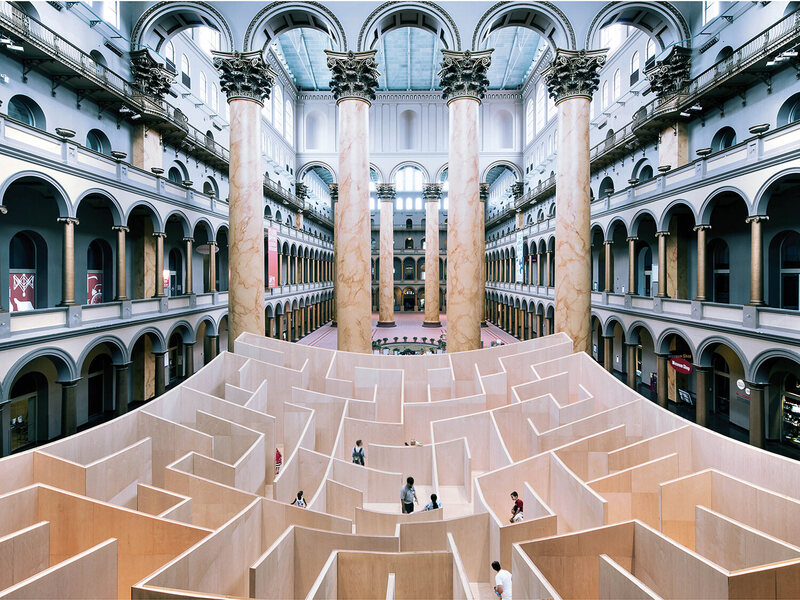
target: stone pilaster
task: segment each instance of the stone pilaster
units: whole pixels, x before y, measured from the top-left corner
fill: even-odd
[[[229,223],[229,326],[228,349],[233,350],[235,340],[244,332],[263,335],[265,330],[264,297],[263,190],[261,162],[261,110],[264,98],[269,97],[275,76],[264,60],[261,50],[255,52],[241,53],[213,52],[213,62],[220,74],[220,86],[227,96],[230,112]]]
[[[376,50],[366,52],[338,52],[326,51],[327,63],[332,75],[330,84],[339,110],[339,132],[338,141],[339,169],[338,212],[335,221],[337,276],[337,291],[340,301],[337,308],[338,350],[371,353],[371,243],[369,211],[369,106],[378,85],[378,71],[374,58]]]
[[[605,63],[605,51],[578,51],[558,49],[554,61],[543,73],[549,93],[558,107],[558,153],[556,175],[557,196],[556,205],[555,267],[559,273],[555,286],[555,330],[564,332],[573,340],[575,350],[587,352],[591,349],[590,312],[591,298],[591,279],[589,159],[589,109],[591,98],[599,83],[599,71]]]
[[[476,52],[467,51],[461,52],[443,51],[442,69],[439,74],[443,91],[449,110],[449,166],[448,170],[449,196],[447,254],[447,317],[448,352],[454,352],[478,349],[480,345],[481,302],[484,258],[480,251],[484,237],[481,225],[481,204],[479,200],[478,121],[479,106],[488,85],[487,71],[491,63],[491,50]]]

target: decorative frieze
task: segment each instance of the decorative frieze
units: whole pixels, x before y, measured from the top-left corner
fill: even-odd
[[[263,104],[263,100],[270,95],[276,74],[265,62],[261,51],[248,52],[244,53],[236,52],[220,52],[212,51],[214,67],[220,72],[220,86],[227,96],[229,102],[234,99],[247,99]]]
[[[375,58],[376,50],[360,52],[337,52],[325,50],[327,57],[327,65],[332,75],[330,86],[337,102],[347,99],[357,99],[369,102],[375,99],[379,75]]]
[[[489,83],[487,72],[491,62],[491,55],[493,49],[479,51],[465,51],[461,52],[442,50],[443,57],[442,66],[439,75],[444,99],[448,101],[459,98],[471,98],[479,101],[484,98]]]
[[[597,90],[599,83],[599,72],[606,61],[606,50],[572,50],[558,49],[552,64],[542,73],[550,96],[558,103],[567,99],[581,97],[591,100],[593,93]]]

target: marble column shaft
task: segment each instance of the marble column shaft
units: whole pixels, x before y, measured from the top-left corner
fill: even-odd
[[[216,258],[217,246],[215,242],[209,242],[209,251],[208,258],[209,262],[208,271],[209,280],[208,285],[208,292],[216,292]]]
[[[448,164],[449,198],[447,252],[448,259],[447,270],[447,326],[448,352],[454,352],[478,349],[480,345],[481,293],[481,257],[478,252],[481,247],[479,187],[478,138],[478,115],[480,104],[475,98],[455,98],[449,102],[449,160]]]
[[[129,400],[128,379],[130,362],[123,364],[114,364],[116,399],[115,412],[117,416],[127,413]]]
[[[378,193],[380,200],[380,225],[379,248],[379,288],[378,292],[379,306],[379,312],[378,327],[391,327],[395,325],[394,316],[393,269],[393,247],[394,243],[393,226],[393,220],[395,191],[393,185],[384,183],[378,186]]]
[[[424,190],[426,215],[425,250],[425,311],[423,327],[440,327],[439,296],[440,296],[439,279],[439,199],[441,192],[441,184],[428,184]]]
[[[152,233],[156,240],[156,258],[155,289],[154,298],[159,298],[164,296],[163,270],[164,262],[164,239],[167,235],[161,232]]]
[[[658,239],[658,262],[659,266],[658,279],[658,292],[657,296],[662,298],[667,297],[667,276],[666,271],[667,267],[666,244],[666,238],[669,234],[669,232],[657,232],[656,236]]]
[[[707,225],[699,225],[694,228],[697,234],[697,295],[695,299],[699,301],[704,301],[707,299],[706,294],[706,232],[711,227]]]
[[[338,142],[339,164],[338,212],[337,273],[337,293],[339,301],[337,307],[337,346],[340,351],[371,353],[371,243],[369,213],[369,159],[368,154],[369,138],[369,103],[359,99],[347,98],[339,102],[339,138]]]
[[[121,226],[112,228],[117,232],[117,260],[116,295],[115,300],[120,301],[127,300],[127,288],[126,284],[127,280],[126,271],[126,234],[129,229]]]
[[[73,218],[60,218],[59,220],[63,225],[62,266],[62,299],[61,306],[73,305],[76,304],[75,295],[75,271],[74,248],[74,226],[79,223],[77,219]]]
[[[184,241],[186,245],[186,256],[185,260],[186,266],[186,282],[184,292],[184,294],[189,295],[193,293],[193,282],[192,261],[193,245],[194,239],[188,236]]]
[[[604,292],[613,292],[614,288],[612,280],[613,263],[612,246],[612,242],[606,241],[604,244],[604,259],[605,263],[604,276]]]
[[[759,306],[764,305],[763,296],[763,256],[762,233],[762,223],[769,218],[765,216],[755,216],[747,219],[751,226],[751,240],[750,291],[750,305]]]
[[[634,237],[627,238],[628,246],[628,294],[636,294],[635,269],[635,244],[638,238]]]
[[[632,344],[626,344],[626,348],[627,356],[626,360],[627,368],[627,385],[632,389],[636,390],[636,345]]]
[[[165,352],[153,352],[155,359],[155,372],[154,376],[155,380],[155,389],[154,393],[157,398],[165,392]]]
[[[486,202],[488,198],[490,184],[486,183],[481,183],[479,187],[480,210],[480,220],[479,233],[481,241],[480,252],[481,265],[480,284],[481,305],[480,316],[480,323],[481,327],[486,327],[486,281],[488,276],[485,255],[485,224]]]

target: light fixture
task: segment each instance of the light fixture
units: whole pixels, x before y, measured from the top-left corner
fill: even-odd
[[[691,114],[687,112],[683,111],[679,113],[679,115],[680,117],[687,118],[691,116]]]
[[[7,49],[10,50],[17,52],[23,52],[24,48],[21,46],[15,44],[11,44],[6,46]]]
[[[776,60],[770,59],[766,64],[767,67],[776,66],[774,65],[778,64]]]
[[[134,114],[131,116],[131,120],[137,120],[141,118],[141,115],[137,113],[138,114]]]
[[[702,111],[703,109],[702,105],[696,104],[692,106],[691,106],[689,110],[696,111]]]
[[[126,106],[121,106],[119,110],[119,113],[122,114],[129,114],[133,112],[131,109]]]
[[[0,44],[7,45],[9,45],[13,43],[11,39],[7,37],[3,36],[4,37],[0,37]]]
[[[798,52],[795,50],[787,50],[782,53],[781,56],[788,58],[798,57]]]

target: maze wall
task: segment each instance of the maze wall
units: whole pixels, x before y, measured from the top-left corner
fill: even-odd
[[[800,594],[800,463],[744,445],[680,419],[630,390],[585,354],[573,354],[571,340],[561,334],[474,352],[427,356],[384,356],[349,354],[244,334],[236,341],[235,353],[224,353],[178,387],[125,416],[79,434],[0,461],[0,565],[0,597],[19,598],[416,598],[492,598],[493,559],[513,572],[514,598],[788,598]],[[444,508],[401,516],[399,494],[407,475],[414,476],[421,508],[437,492]],[[517,491],[525,504],[525,520],[510,524],[510,491]],[[365,441],[366,466],[353,465],[349,454],[356,438]],[[288,504],[301,489],[310,506],[304,510]],[[283,452],[283,466],[277,476],[273,465],[276,446]]]

